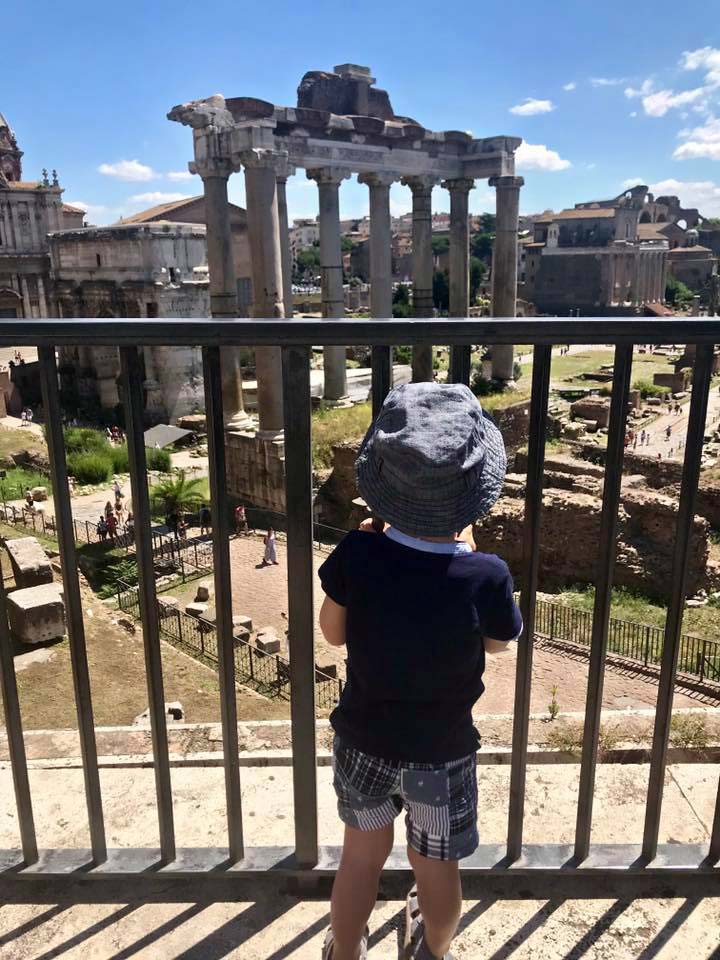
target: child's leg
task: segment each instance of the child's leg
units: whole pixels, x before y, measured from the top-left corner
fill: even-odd
[[[426,858],[408,846],[408,857],[416,878],[419,905],[423,920],[425,941],[432,954],[438,958],[443,958],[449,948],[460,918],[462,900],[458,861],[444,861]]]
[[[331,923],[335,941],[331,960],[358,960],[361,940],[376,900],[380,874],[393,845],[393,825],[378,830],[364,831],[346,825],[340,865],[333,886],[331,905]]]

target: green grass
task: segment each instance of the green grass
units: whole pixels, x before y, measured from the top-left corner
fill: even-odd
[[[332,447],[339,442],[364,436],[371,421],[371,403],[365,403],[346,408],[321,408],[313,413],[312,424],[313,469],[326,469],[332,467]]]
[[[0,498],[9,500],[23,498],[26,489],[44,485],[50,495],[52,490],[52,484],[50,476],[39,471],[22,467],[6,469],[6,477],[0,481]]]
[[[582,373],[588,373],[613,364],[614,358],[614,349],[603,349],[593,350],[589,349],[582,352],[569,354],[563,357],[553,356],[551,366],[551,378],[554,383],[561,383],[566,386],[592,386],[592,381],[580,379]],[[674,368],[665,357],[634,353],[632,376],[633,380],[645,380],[651,382],[655,373],[662,372],[672,372]],[[532,377],[532,359],[522,363],[523,375],[522,380]]]
[[[10,429],[0,428],[0,459],[8,458],[13,454],[26,450],[47,455],[46,444],[42,438],[37,436],[29,429]]]
[[[667,609],[663,604],[624,588],[616,588],[612,590],[611,616],[619,619],[661,627],[665,624]],[[709,605],[705,607],[689,608],[684,611],[682,632],[720,641],[720,618],[716,607]],[[594,597],[594,588],[590,586],[586,588],[579,587],[564,590],[551,599],[564,604],[589,611],[593,611]]]

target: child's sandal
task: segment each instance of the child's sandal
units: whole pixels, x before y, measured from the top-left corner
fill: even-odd
[[[435,957],[430,951],[425,942],[424,935],[424,926],[416,889],[414,885],[409,892],[406,899],[404,960],[453,960],[452,955],[448,952],[441,958]]]
[[[325,939],[322,950],[322,960],[333,960],[334,948],[334,936],[331,926],[326,931]],[[367,960],[368,954],[368,949],[369,929],[367,926],[361,942],[360,956],[360,960]]]

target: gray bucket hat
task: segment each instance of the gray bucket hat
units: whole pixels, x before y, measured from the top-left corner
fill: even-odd
[[[407,534],[417,536],[446,536],[458,532],[489,511],[500,495],[507,464],[504,443],[500,432],[467,386],[460,384],[413,383],[391,390],[365,437],[356,462],[357,483],[360,494],[374,513]]]

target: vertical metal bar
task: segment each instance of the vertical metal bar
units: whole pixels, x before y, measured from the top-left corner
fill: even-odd
[[[697,344],[693,374],[693,381],[684,460],[675,536],[672,572],[670,582],[672,591],[666,618],[651,759],[643,839],[642,855],[648,862],[656,856],[671,714],[679,645],[686,595],[687,567],[700,472],[713,358],[713,346],[709,344]]]
[[[209,460],[210,495],[215,514],[212,529],[212,543],[216,608],[216,632],[221,718],[223,738],[226,802],[228,825],[228,840],[230,857],[233,862],[241,860],[244,854],[239,759],[233,629],[229,510],[226,481],[226,464],[220,351],[218,347],[203,347],[203,365]]]
[[[5,721],[18,818],[22,852],[24,863],[28,865],[38,862],[38,854],[23,732],[10,631],[7,616],[7,598],[1,559],[0,561],[0,677]]]
[[[391,387],[392,377],[392,348],[388,346],[373,346],[371,353],[372,383],[371,389],[372,399],[372,416],[376,417]]]
[[[143,395],[143,378],[139,352],[136,347],[121,347],[120,351],[132,501],[135,526],[136,557],[138,568],[138,597],[143,633],[150,722],[153,751],[161,855],[164,862],[175,860],[174,818],[170,774],[159,627],[153,560],[153,550],[151,534],[151,514],[147,478],[147,468],[143,429],[144,400]]]
[[[296,859],[301,866],[314,867],[318,861],[315,705],[314,620],[313,589],[311,421],[310,378],[310,351],[308,347],[282,347],[286,480],[288,610],[291,692],[291,708]]]
[[[40,346],[38,350],[43,404],[46,414],[45,428],[53,487],[56,533],[60,557],[76,710],[93,860],[97,863],[107,860],[107,852],[93,713],[82,604],[78,575],[78,563],[68,482],[63,430],[60,415],[61,409],[58,386],[58,374],[54,347]]]
[[[709,862],[714,864],[720,861],[720,780],[718,786],[718,793],[716,803],[708,857]]]
[[[451,345],[450,352],[450,365],[448,381],[455,383],[462,383],[469,386],[471,369],[471,344]]]
[[[516,675],[508,832],[508,856],[513,862],[519,858],[522,846],[531,683],[535,612],[539,565],[544,459],[552,345],[538,345],[534,348],[525,508],[524,515],[523,578],[520,602],[523,620],[523,630],[518,649]]]
[[[584,861],[589,852],[604,677],[604,663],[607,651],[612,588],[614,571],[627,413],[633,354],[633,345],[618,345],[615,350],[613,382],[604,480],[594,603],[590,649],[585,718],[575,838],[575,857]],[[621,641],[623,653],[626,652],[626,634],[624,630]]]

